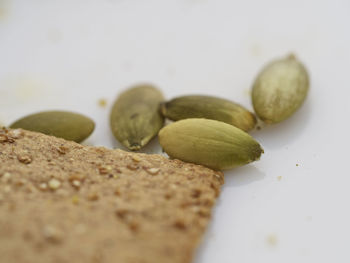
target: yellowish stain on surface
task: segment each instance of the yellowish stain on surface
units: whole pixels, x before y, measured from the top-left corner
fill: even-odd
[[[273,247],[277,245],[278,241],[278,239],[276,235],[275,234],[271,234],[267,236],[266,241],[268,245]]]
[[[282,176],[278,176],[277,179],[279,181],[283,180],[282,179]]]
[[[35,98],[38,98],[47,92],[44,91],[49,88],[43,81],[33,76],[27,75],[12,75],[5,78],[1,81],[1,85],[4,90],[8,90],[9,96],[15,96],[18,100],[23,102],[31,100]]]
[[[45,88],[44,85],[37,80],[29,78],[19,78],[15,84],[16,86],[16,94],[20,99],[25,100],[35,97],[40,95],[41,91]]]
[[[107,100],[103,98],[102,98],[98,100],[98,104],[101,108],[105,108],[107,105]]]

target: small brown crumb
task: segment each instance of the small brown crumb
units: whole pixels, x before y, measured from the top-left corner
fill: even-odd
[[[27,180],[25,179],[20,179],[16,181],[15,184],[16,187],[21,187],[27,183]]]
[[[0,134],[0,143],[5,142],[7,142],[8,138],[8,136],[4,134]]]
[[[132,221],[128,223],[128,225],[129,229],[133,232],[138,232],[138,231],[140,227],[139,223],[135,221]]]
[[[57,149],[58,152],[63,155],[67,153],[68,152],[68,148],[64,146],[59,146]]]
[[[112,167],[110,166],[101,166],[97,169],[99,169],[99,173],[102,175],[108,174],[112,171]]]
[[[70,175],[68,179],[70,183],[71,182],[72,183],[74,181],[80,181],[80,182],[84,181],[85,177],[85,175],[78,173],[74,173]]]
[[[261,127],[259,126],[256,127],[257,130],[261,130]]]
[[[193,205],[193,202],[191,201],[185,201],[181,203],[180,206],[182,209],[185,209]]]
[[[81,182],[77,180],[73,180],[71,183],[72,186],[78,189],[81,187]]]
[[[127,167],[129,170],[137,170],[139,168],[138,165],[137,165],[133,163],[134,164],[128,164]]]
[[[202,217],[209,217],[211,216],[211,212],[210,209],[201,208],[197,213]]]
[[[90,193],[87,197],[88,200],[91,201],[95,201],[99,200],[99,195],[96,193]]]
[[[202,193],[200,189],[193,189],[192,192],[191,196],[194,198],[199,198],[201,194]]]
[[[173,196],[174,195],[170,193],[166,193],[164,196],[164,197],[166,200],[170,200]]]
[[[18,139],[22,137],[23,133],[21,129],[13,129],[15,130],[11,130],[9,133],[10,136],[15,139]]]
[[[0,134],[0,143],[8,142],[11,143],[15,142],[14,138],[10,136],[8,135],[10,134]]]
[[[201,200],[201,203],[205,206],[206,206],[210,207],[214,205],[214,200],[210,198],[205,198]]]
[[[61,182],[59,180],[52,178],[54,179],[51,179],[48,183],[49,188],[53,190],[54,190],[58,189],[61,185]]]
[[[126,217],[129,213],[130,212],[126,209],[118,209],[117,211],[116,209],[116,214],[118,218],[123,219],[127,218]]]
[[[149,168],[145,170],[147,171],[146,172],[152,175],[157,175],[160,170],[160,168]]]
[[[105,153],[105,150],[101,147],[97,147],[93,150],[95,150],[95,152],[101,154],[102,157]]]
[[[121,194],[119,189],[116,189],[114,192],[115,197],[116,196],[120,196]]]
[[[15,141],[15,139],[11,137],[8,137],[7,142],[12,143],[16,142]]]
[[[174,222],[173,226],[178,229],[183,230],[185,230],[186,229],[186,225],[184,221],[182,219],[178,219]]]
[[[49,188],[48,187],[46,183],[40,183],[39,185],[39,189],[43,191],[45,191]]]
[[[299,165],[297,162],[296,166],[298,167]]]
[[[18,155],[17,158],[20,162],[26,164],[30,164],[32,161],[31,157],[28,155]]]
[[[132,155],[131,158],[136,162],[140,162],[141,160],[141,158],[136,155]]]
[[[215,192],[215,197],[218,197],[220,193],[220,188],[217,186],[212,182],[210,184],[211,190],[212,188]]]
[[[224,184],[224,174],[222,172],[218,172],[214,174],[216,175],[215,176],[221,184]]]
[[[103,108],[105,108],[107,105],[107,100],[103,98],[102,98],[98,100],[98,105]]]
[[[56,163],[54,161],[50,160],[48,160],[48,164],[52,166],[56,165]]]

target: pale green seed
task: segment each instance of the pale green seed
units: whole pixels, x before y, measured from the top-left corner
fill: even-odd
[[[214,120],[193,118],[194,119],[187,119],[172,123],[160,130],[159,135],[160,144],[164,150],[170,157],[197,164],[200,164],[218,170],[223,170],[247,164],[253,161],[258,160],[263,152],[263,150],[258,142],[248,134],[240,129],[226,123]]]
[[[64,111],[46,111],[27,116],[20,119],[13,123],[9,128],[21,128],[27,130],[44,133],[45,134],[77,142],[80,142],[86,139],[93,132],[95,125],[93,121],[89,118],[80,114]]]
[[[184,96],[173,99],[163,104],[161,108],[163,116],[175,121],[190,118],[203,118],[217,120],[233,125],[245,131],[248,131],[254,128],[256,124],[256,120],[255,115],[250,112],[242,106],[233,102],[228,100],[210,96],[192,95],[188,96]]]
[[[252,98],[254,109],[259,118],[268,123],[277,123],[286,119],[299,109],[306,97],[309,89],[309,79],[307,71],[301,62],[299,62],[292,54],[286,58],[273,61],[264,68],[257,77],[253,85]]]
[[[118,97],[113,106],[110,117],[110,123],[113,134],[118,141],[131,150],[138,150],[149,142],[153,137],[157,135],[158,131],[163,127],[164,119],[159,110],[159,105],[164,99],[162,94],[158,89],[151,85],[142,84],[144,85],[138,85],[130,88],[125,91]]]

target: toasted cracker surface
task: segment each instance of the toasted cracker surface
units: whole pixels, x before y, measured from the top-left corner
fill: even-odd
[[[90,147],[37,133],[20,130],[4,130],[0,131],[0,261],[15,263],[81,263],[184,263],[191,262],[193,254],[210,219],[211,211],[223,182],[223,174],[204,167],[166,158],[159,155],[149,155],[108,149],[101,147]]]

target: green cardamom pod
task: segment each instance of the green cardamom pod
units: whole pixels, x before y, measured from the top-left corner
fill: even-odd
[[[44,134],[53,136],[77,142],[80,142],[86,139],[94,131],[95,125],[93,121],[89,118],[80,114],[64,111],[46,111],[27,116],[20,119],[13,123],[9,128],[21,128],[27,130],[44,133]]]
[[[252,94],[252,100],[255,111],[259,118],[268,123],[277,123],[286,119],[299,109],[306,97],[309,89],[309,77],[306,69],[301,62],[299,62],[293,54],[285,58],[273,61],[264,68],[257,77],[253,85]]]
[[[160,143],[165,152],[172,158],[176,158],[184,161],[203,165],[216,170],[223,170],[247,164],[253,161],[258,160],[263,152],[263,150],[258,142],[248,134],[240,129],[226,123],[214,120],[193,118],[194,119],[187,119],[175,122],[161,129],[159,133],[159,137]]]
[[[110,123],[113,134],[118,141],[131,150],[138,150],[149,142],[158,132],[162,128],[164,123],[164,119],[159,110],[159,105],[164,99],[162,94],[158,89],[151,85],[144,84],[142,85],[138,85],[130,88],[125,91],[118,97],[113,106],[110,117]]]
[[[255,115],[240,105],[225,99],[210,96],[192,95],[175,98],[163,104],[162,105],[161,109],[163,116],[175,121],[190,118],[203,118],[217,120],[233,125],[245,131],[248,131],[254,128],[256,124],[256,120]]]

